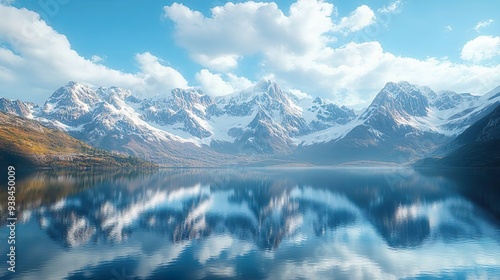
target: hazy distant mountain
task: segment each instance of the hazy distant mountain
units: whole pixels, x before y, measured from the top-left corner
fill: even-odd
[[[387,83],[365,110],[359,115],[345,106],[340,107],[320,98],[298,98],[289,92],[283,91],[273,82],[264,79],[251,88],[225,96],[213,98],[196,89],[175,89],[171,92],[144,99],[140,99],[127,90],[115,87],[94,89],[72,81],[54,92],[41,108],[18,101],[0,100],[0,109],[11,113],[36,119],[67,132],[71,135],[101,149],[133,155],[169,165],[204,166],[215,166],[254,163],[278,159],[283,162],[307,162],[317,164],[329,164],[360,160],[403,162],[417,159],[429,154],[446,144],[472,124],[492,111],[500,96],[495,90],[481,97],[465,93],[461,94],[449,91],[437,92],[405,82]]]
[[[342,126],[325,130],[315,134],[310,135],[299,150],[298,156],[319,163],[337,163],[356,160],[369,160],[399,162],[405,162],[422,156],[451,140],[457,134],[465,129],[470,125],[472,120],[471,115],[478,115],[485,114],[483,110],[472,110],[459,118],[454,117],[479,99],[478,97],[467,94],[459,94],[451,92],[443,92],[435,93],[429,88],[412,85],[406,82],[387,83],[364,112],[354,119]]]

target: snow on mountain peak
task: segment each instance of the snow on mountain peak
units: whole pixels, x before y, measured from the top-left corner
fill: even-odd
[[[375,98],[369,107],[379,107],[392,112],[392,113],[407,114],[414,116],[426,116],[429,104],[427,97],[422,93],[421,88],[404,81],[398,83],[388,82]]]
[[[357,143],[374,143],[378,141],[398,141],[411,138],[418,142],[422,135],[452,136],[462,131],[476,119],[488,112],[492,102],[500,100],[500,87],[481,97],[447,91],[436,93],[429,88],[414,85],[407,82],[387,83],[364,112],[359,116],[352,110],[344,106],[340,107],[321,97],[299,100],[270,80],[261,80],[255,86],[229,95],[213,98],[194,88],[173,90],[169,93],[141,100],[135,98],[130,91],[116,87],[101,87],[94,90],[84,84],[71,82],[55,91],[35,117],[55,125],[102,148],[112,147],[117,150],[135,150],[134,154],[140,153],[146,142],[155,144],[162,149],[172,149],[167,142],[193,143],[199,147],[210,146],[215,151],[230,153],[245,151],[261,153],[289,153],[299,144],[310,145],[321,142],[335,142],[344,139],[356,139]]]
[[[317,97],[313,100],[313,104],[314,103],[321,105],[325,102],[324,101],[322,98],[318,97]]]
[[[110,87],[100,87],[96,90],[96,94],[103,100],[107,100],[111,98],[116,97],[122,100],[124,100],[129,97],[133,96],[131,91],[129,90],[124,89],[117,87],[114,86]]]
[[[267,88],[271,86],[277,86],[277,84],[269,79],[262,79],[256,83],[254,87],[255,88],[263,89]],[[264,89],[263,91],[265,91]]]
[[[56,120],[73,125],[89,118],[89,114],[94,106],[101,100],[95,92],[87,86],[76,82],[69,82],[67,85],[62,87],[55,91],[45,103],[42,108],[41,116],[50,120]]]
[[[38,110],[38,106],[34,104],[26,103],[23,102],[19,100],[13,100],[7,99],[2,97],[1,99],[0,97],[0,111],[1,111],[19,116],[31,118],[33,117],[31,111],[36,107]]]

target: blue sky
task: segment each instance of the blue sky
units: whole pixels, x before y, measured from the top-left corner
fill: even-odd
[[[0,0],[0,81],[4,85],[0,90],[0,96],[41,102],[56,89],[72,79],[96,86],[116,85],[130,89],[140,95],[147,96],[166,92],[176,87],[199,87],[210,95],[221,95],[246,88],[264,77],[275,80],[284,88],[300,95],[322,96],[340,104],[356,107],[366,106],[386,82],[404,80],[438,90],[448,89],[481,94],[500,84],[500,21],[498,12],[500,4],[493,1],[432,1],[400,0],[378,1],[329,1],[311,0],[281,1],[257,3],[246,1],[191,1],[180,4],[170,1],[149,0],[111,1],[46,0],[42,1],[16,0]]]

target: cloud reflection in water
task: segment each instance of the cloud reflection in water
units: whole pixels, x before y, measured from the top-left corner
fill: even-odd
[[[268,170],[208,171],[199,170],[183,171],[169,170],[145,175],[105,177],[79,192],[23,210],[26,216],[18,231],[32,231],[22,245],[32,249],[24,265],[30,267],[19,274],[26,279],[50,276],[85,278],[100,277],[113,278],[109,271],[126,267],[132,278],[160,278],[165,273],[181,278],[232,277],[286,279],[296,276],[307,278],[394,278],[436,276],[452,277],[492,275],[500,273],[500,233],[497,219],[453,187],[456,183],[442,176],[433,176],[412,172],[407,181],[396,183],[385,180],[388,170],[318,170],[272,171]]]

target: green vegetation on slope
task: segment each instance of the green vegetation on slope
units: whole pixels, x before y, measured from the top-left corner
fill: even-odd
[[[95,167],[151,167],[155,165],[134,157],[110,153],[102,150],[96,149],[60,131],[46,127],[35,121],[0,112],[0,159],[2,164],[9,165],[41,167],[78,167],[82,168]]]

